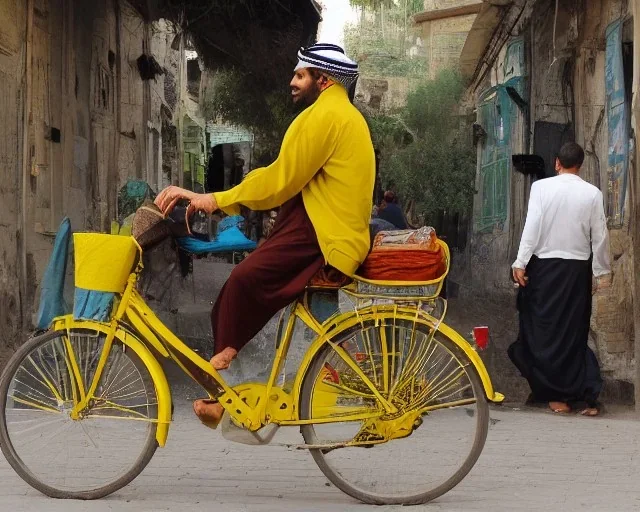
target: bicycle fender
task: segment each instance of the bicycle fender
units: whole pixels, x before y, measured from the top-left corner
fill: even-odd
[[[156,438],[159,446],[163,447],[166,443],[169,427],[172,417],[172,397],[168,381],[161,365],[148,348],[134,335],[121,327],[118,327],[114,336],[137,354],[148,370],[155,387],[158,403],[158,411]],[[72,315],[54,319],[52,326],[52,330],[85,329],[98,331],[107,335],[111,332],[112,325],[91,321],[74,320]]]
[[[168,435],[169,428],[172,418],[172,400],[171,391],[165,373],[158,361],[144,344],[132,334],[122,330],[119,330],[116,335],[124,344],[132,349],[140,358],[148,369],[155,386],[158,402],[158,420],[156,434],[156,438],[160,447],[165,446]],[[119,335],[123,334],[123,340]]]
[[[496,403],[501,403],[505,397],[500,393],[495,392],[492,382],[484,363],[474,348],[456,331],[442,322],[438,329],[452,341],[468,356],[475,368],[482,382],[487,400]]]

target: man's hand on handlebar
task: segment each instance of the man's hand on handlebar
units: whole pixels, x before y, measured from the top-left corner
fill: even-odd
[[[208,214],[215,212],[218,208],[213,194],[208,193],[200,194],[175,186],[169,186],[160,192],[154,202],[158,206],[165,216],[173,209],[177,202],[183,199],[189,201],[189,206],[187,212],[187,217],[196,211],[202,211]]]

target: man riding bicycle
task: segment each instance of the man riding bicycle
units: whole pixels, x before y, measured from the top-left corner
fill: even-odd
[[[289,304],[301,294],[312,277],[327,264],[348,276],[352,276],[366,257],[370,248],[369,228],[375,173],[375,157],[369,130],[363,117],[351,102],[358,77],[358,67],[338,45],[316,44],[298,52],[298,62],[290,85],[294,102],[305,107],[287,130],[277,160],[269,166],[252,171],[241,184],[227,191],[210,194],[199,194],[174,186],[168,187],[159,194],[155,202],[166,215],[181,198],[190,201],[190,209],[211,213],[219,209],[230,215],[238,214],[241,205],[254,210],[266,210],[282,206],[273,230],[267,241],[234,269],[214,305],[211,316],[215,350],[211,363],[217,370],[226,369],[242,347],[251,340],[278,311]],[[202,421],[216,421],[222,414],[223,406],[212,400],[197,400],[193,408]]]

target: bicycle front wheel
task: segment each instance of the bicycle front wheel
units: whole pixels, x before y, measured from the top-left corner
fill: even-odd
[[[86,409],[75,418],[70,414],[82,393],[89,391],[105,344],[106,334],[97,331],[73,330],[49,332],[28,341],[12,357],[0,378],[0,446],[6,458],[15,471],[35,489],[53,498],[97,499],[116,491],[133,480],[147,464],[156,450],[157,398],[151,377],[146,367],[134,351],[115,340],[109,351],[98,385]]]
[[[454,342],[426,323],[398,319],[392,312],[363,317],[362,323],[333,335],[311,364],[303,380],[300,408],[300,419],[317,422],[300,428],[317,464],[330,481],[345,493],[366,503],[411,505],[428,502],[449,491],[465,477],[479,457],[486,439],[489,421],[489,411],[482,384],[473,364]],[[395,409],[392,413],[382,405],[382,399]]]

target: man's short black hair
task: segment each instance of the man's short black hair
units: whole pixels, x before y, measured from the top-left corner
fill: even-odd
[[[579,168],[582,166],[584,159],[584,152],[581,146],[574,142],[568,142],[562,146],[558,154],[558,159],[561,166],[565,169],[570,169],[575,167]]]

